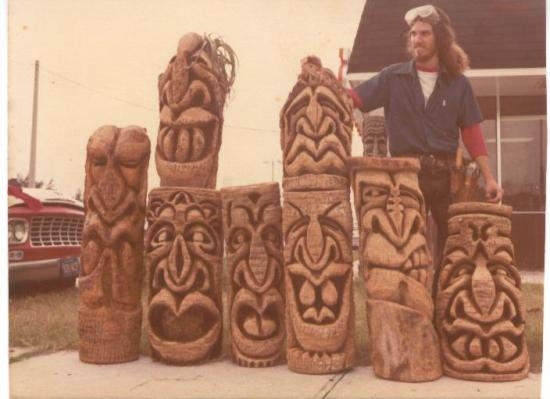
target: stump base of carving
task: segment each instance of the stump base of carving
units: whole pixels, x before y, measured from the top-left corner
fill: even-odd
[[[430,381],[440,378],[442,374],[439,350],[439,341],[431,320],[421,313],[405,306],[387,301],[375,300],[367,300],[368,327],[369,325],[371,354],[374,372],[377,377],[404,382],[419,382]]]
[[[79,345],[79,357],[82,362],[100,364],[108,364],[129,362],[139,359],[140,345],[142,311],[141,307],[132,311],[124,311],[104,308],[96,309],[86,309],[81,307],[78,311],[80,340]]]

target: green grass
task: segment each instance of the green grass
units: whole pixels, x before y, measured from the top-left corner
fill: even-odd
[[[543,290],[544,288],[542,284],[523,284],[522,289],[524,304],[526,324],[526,333],[525,333],[530,359],[530,368],[531,372],[540,373],[542,368],[543,334],[543,309],[544,301]]]
[[[36,293],[32,295],[15,295],[9,299],[9,347],[32,347],[36,349],[21,358],[67,349],[78,349],[77,315],[78,297],[78,291],[75,287],[62,290]],[[526,317],[526,338],[530,356],[532,372],[540,373],[542,365],[543,285],[537,284],[524,284],[522,288]],[[366,312],[365,293],[362,278],[355,278],[354,283],[354,289],[356,324],[355,332],[358,366],[370,365],[370,357],[368,351],[368,332],[366,318]],[[144,313],[140,348],[142,355],[149,356],[150,352],[147,335],[148,327],[146,312],[147,295],[145,291],[143,297]],[[229,326],[227,310],[227,292],[223,294],[224,307],[224,328],[223,351],[224,356],[229,356]],[[225,274],[222,281],[226,281]]]
[[[38,292],[32,295],[17,295],[9,298],[9,347],[32,347],[37,350],[31,353],[41,353],[66,349],[78,349],[77,315],[78,291],[75,287],[60,290],[47,292]]]
[[[365,290],[361,271],[358,277],[354,279],[354,283],[353,287],[354,291],[355,313],[355,342],[357,361],[357,366],[366,366],[371,364],[371,361],[368,346],[369,333],[368,332],[366,308]]]

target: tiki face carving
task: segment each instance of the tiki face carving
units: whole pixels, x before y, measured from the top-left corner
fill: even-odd
[[[111,126],[105,126],[98,129],[90,138],[87,149],[85,195],[86,219],[83,236],[81,283],[85,285],[81,293],[81,300],[90,306],[101,306],[112,302],[126,307],[139,301],[142,270],[141,255],[145,206],[147,187],[146,175],[150,151],[150,143],[144,129],[132,126],[121,129]],[[86,289],[86,284],[90,284],[90,289]]]
[[[208,357],[218,350],[222,324],[220,289],[219,285],[222,249],[220,204],[219,193],[208,190],[193,190],[163,189],[154,189],[150,194],[147,216],[149,227],[146,237],[146,248],[150,286],[150,302],[148,315],[150,327],[150,341],[153,349],[160,358],[171,363],[188,363],[198,361]]]
[[[285,265],[289,339],[288,358],[289,363],[293,368],[307,372],[319,371],[308,369],[318,367],[326,372],[332,369],[344,369],[349,356],[353,358],[353,350],[348,347],[353,345],[353,333],[350,333],[350,327],[353,323],[353,300],[351,294],[352,271],[351,266],[351,240],[352,220],[348,194],[346,190],[339,191],[299,192],[285,192],[284,216],[286,244],[285,249]],[[314,359],[321,355],[320,366]]]
[[[259,185],[222,189],[224,220],[224,228],[231,285],[230,296],[230,313],[232,344],[232,352],[235,359],[240,365],[255,367],[273,365],[280,355],[284,336],[283,263],[282,249],[283,245],[281,228],[282,217],[277,184],[261,184]]]
[[[519,274],[514,262],[514,249],[510,238],[511,226],[509,218],[512,208],[487,204],[467,203],[450,207],[456,215],[449,220],[449,232],[441,274],[438,282],[437,309],[437,321],[441,336],[446,370],[449,374],[461,378],[492,381],[497,380],[512,380],[525,377],[530,366],[524,334],[525,324]]]
[[[364,270],[365,287],[367,296],[367,313],[373,369],[376,375],[391,380],[416,382],[433,380],[441,376],[440,348],[437,334],[432,323],[434,307],[431,295],[433,269],[425,235],[424,208],[422,192],[419,188],[417,174],[420,165],[416,159],[394,158],[361,157],[348,160],[354,192],[354,200],[360,232],[360,249]]]
[[[362,242],[361,249],[362,257],[368,269],[378,267],[396,270],[408,275],[419,282],[427,288],[431,288],[431,261],[425,235],[424,208],[422,193],[419,188],[415,168],[405,168],[389,167],[385,169],[373,167],[357,172],[355,180],[357,185],[356,198],[356,207],[359,203],[358,214]],[[377,162],[373,158],[372,165]],[[404,163],[401,159],[397,163]]]
[[[351,154],[351,133],[353,125],[351,101],[337,82],[332,72],[323,68],[318,60],[311,59],[303,65],[299,78],[281,112],[280,126],[281,130],[281,144],[283,151],[285,177],[294,177],[306,174],[333,174],[347,177],[345,159]]]
[[[114,126],[103,126],[94,132],[87,144],[86,175],[84,198],[86,212],[81,256],[79,322],[79,354],[82,361],[94,363],[115,363],[134,360],[139,356],[139,344],[141,329],[141,290],[143,271],[142,253],[143,249],[143,233],[147,184],[147,169],[150,152],[150,144],[145,129],[133,126],[120,129]]]
[[[159,77],[160,124],[156,150],[156,162],[162,185],[215,188],[218,153],[220,148],[223,116],[223,106],[234,77],[235,56],[231,48],[220,40],[189,33],[180,39],[176,56],[171,60],[164,74]]]
[[[387,154],[387,139],[384,116],[367,116],[363,118],[362,135],[361,133],[364,151],[363,156],[372,156],[385,157]]]

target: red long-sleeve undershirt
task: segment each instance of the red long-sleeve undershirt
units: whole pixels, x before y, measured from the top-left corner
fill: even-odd
[[[488,155],[486,145],[483,136],[481,126],[480,124],[474,124],[474,125],[462,128],[461,131],[461,137],[464,144],[471,158],[475,160],[478,156],[484,156]]]
[[[480,156],[488,155],[487,149],[485,143],[482,132],[481,125],[479,124],[474,124],[474,125],[466,127],[461,128],[461,137],[464,144],[471,158],[475,159]],[[349,93],[353,101],[355,107],[360,109],[363,107],[363,103],[361,99],[357,93],[352,89],[348,89],[348,93]]]

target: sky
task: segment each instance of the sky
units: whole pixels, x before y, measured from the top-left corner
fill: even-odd
[[[157,79],[175,53],[178,39],[187,32],[213,33],[219,36],[235,50],[239,61],[235,83],[224,113],[224,124],[219,164],[217,188],[281,180],[282,173],[279,122],[279,113],[300,72],[300,59],[309,54],[318,55],[325,66],[337,72],[339,65],[338,48],[351,50],[365,0],[287,0],[271,1],[237,0],[231,1],[209,0],[196,1],[190,0],[10,0],[8,6],[8,176],[27,175],[29,169],[34,71],[35,59],[40,61],[38,101],[36,179],[47,183],[51,178],[58,190],[72,196],[84,186],[85,147],[89,136],[101,125],[129,126],[134,125],[145,127],[151,140],[153,156],[158,130],[158,106]],[[159,181],[152,155],[149,166],[149,188],[158,187]],[[362,155],[360,137],[354,134],[353,155]]]

